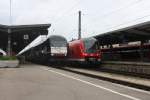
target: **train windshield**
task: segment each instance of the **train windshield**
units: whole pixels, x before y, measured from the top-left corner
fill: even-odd
[[[51,37],[49,40],[52,48],[53,47],[66,47],[67,45],[67,40],[65,38],[56,36]]]
[[[98,41],[94,38],[89,38],[91,39],[84,39],[83,41],[86,54],[87,53],[94,53],[98,51],[99,49]]]

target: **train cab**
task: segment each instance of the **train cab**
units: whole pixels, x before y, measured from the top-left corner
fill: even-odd
[[[69,52],[68,56],[69,60],[81,62],[100,62],[100,54],[98,42],[95,38],[86,38],[78,40],[74,40],[70,42],[69,43],[68,52]]]
[[[50,53],[51,57],[66,57],[67,55],[67,44],[68,46],[67,41],[64,37],[56,35],[53,35],[49,37],[49,41]]]

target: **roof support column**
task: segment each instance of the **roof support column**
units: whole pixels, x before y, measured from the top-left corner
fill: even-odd
[[[9,27],[8,32],[8,45],[7,52],[8,56],[11,56],[11,29]]]
[[[140,60],[143,61],[144,60],[143,53],[143,43],[145,42],[141,41],[140,49],[139,54],[140,52]]]

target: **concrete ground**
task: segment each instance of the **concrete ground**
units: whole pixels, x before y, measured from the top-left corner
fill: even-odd
[[[96,68],[92,70],[93,69],[83,68],[69,67],[65,66],[67,67],[63,67],[64,70],[68,70],[81,73],[86,74],[88,74],[98,76],[105,78],[116,80],[125,82],[130,83],[132,83],[140,86],[144,86],[148,88],[150,87],[150,79],[146,78],[137,77],[129,75],[121,74],[113,73],[111,72],[101,71],[101,69],[96,69]]]
[[[113,83],[100,80],[80,75],[62,70],[40,65],[29,64],[27,65],[22,65],[21,68],[0,68],[0,100],[150,100],[150,93],[146,91],[141,90],[127,87],[126,86],[118,85]]]

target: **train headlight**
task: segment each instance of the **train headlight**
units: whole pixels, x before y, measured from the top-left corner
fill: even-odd
[[[82,55],[87,56],[89,55],[85,53]]]

